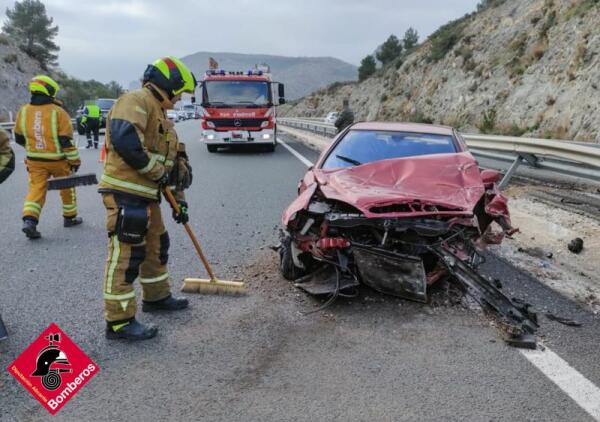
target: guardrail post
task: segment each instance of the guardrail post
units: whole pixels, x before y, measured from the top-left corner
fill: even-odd
[[[538,160],[536,156],[532,154],[526,154],[520,153],[517,157],[500,182],[498,186],[500,189],[504,189],[508,184],[516,171],[523,161],[527,162],[533,167],[538,167]]]

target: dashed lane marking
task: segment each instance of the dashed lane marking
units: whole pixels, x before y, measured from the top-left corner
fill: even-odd
[[[313,166],[313,163],[308,159],[293,148],[290,146],[285,142],[278,138],[277,142],[283,146],[293,155],[297,158],[304,164],[308,167]]]
[[[546,348],[544,351],[538,350],[520,350],[521,354],[574,401],[584,410],[597,421],[600,421],[600,389],[550,349]]]
[[[538,350],[519,350],[522,355],[575,402],[579,406],[597,421],[600,421],[600,389],[555,353],[546,347],[544,351]],[[308,167],[314,164],[293,148],[278,138],[278,142],[284,146],[292,154]]]

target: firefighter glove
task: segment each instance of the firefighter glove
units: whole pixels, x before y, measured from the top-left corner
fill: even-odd
[[[178,214],[174,208],[173,207],[172,215],[174,220],[179,224],[185,224],[189,221],[188,206],[187,202],[182,200],[178,200],[177,203],[179,207],[179,212]]]

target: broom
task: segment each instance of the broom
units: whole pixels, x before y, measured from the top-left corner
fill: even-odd
[[[219,280],[214,274],[210,265],[203,252],[199,242],[188,223],[184,223],[184,227],[194,246],[198,255],[204,266],[210,278],[211,279],[190,278],[186,278],[182,287],[182,291],[188,293],[213,294],[225,294],[238,295],[246,293],[246,287],[245,283],[238,281],[233,281]],[[178,215],[180,212],[180,208],[170,188],[166,186],[163,192],[166,198]]]
[[[57,177],[49,180],[47,190],[59,190],[71,188],[78,186],[95,185],[99,183],[94,173],[89,174],[76,175],[74,174],[63,177]]]

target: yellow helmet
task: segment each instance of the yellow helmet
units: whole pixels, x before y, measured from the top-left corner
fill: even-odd
[[[151,82],[167,92],[172,97],[184,93],[188,93],[193,94],[197,85],[196,78],[183,62],[174,57],[165,57],[157,60],[147,67],[143,78],[144,82]]]
[[[59,85],[51,78],[47,76],[43,75],[38,75],[31,80],[29,84],[29,90],[32,94],[35,93],[40,93],[48,96],[55,99],[57,93],[60,89]]]

